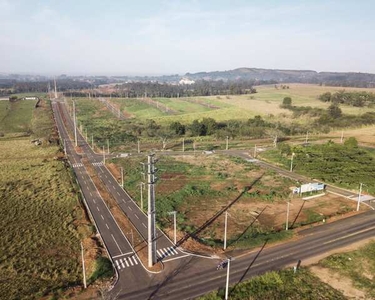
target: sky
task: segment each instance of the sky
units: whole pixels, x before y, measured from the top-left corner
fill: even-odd
[[[144,75],[181,74],[205,71],[227,70],[243,67],[251,67],[277,69],[306,69],[319,71],[356,72],[366,72],[375,73],[375,0],[340,1],[318,0],[305,1],[301,0],[233,0],[229,1],[215,0],[164,0],[159,1],[97,0],[0,0],[0,73],[25,73],[55,75],[63,74],[74,75]]]

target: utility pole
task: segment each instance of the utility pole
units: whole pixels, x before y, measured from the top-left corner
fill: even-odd
[[[290,202],[288,199],[287,205],[287,209],[286,222],[286,227],[285,229],[287,232],[288,228],[289,216],[290,206]]]
[[[342,130],[341,135],[341,143],[343,143],[344,132]]]
[[[196,152],[196,145],[195,141],[193,141],[193,144],[194,156]]]
[[[290,172],[293,172],[293,160],[295,153],[292,153],[291,159]]]
[[[57,89],[56,80],[54,77],[54,87],[55,99],[59,98],[57,96]]]
[[[94,152],[94,139],[92,134],[91,138],[92,142],[92,149]]]
[[[227,246],[227,227],[228,213],[229,212],[225,211],[225,222],[224,237],[224,250],[226,250]]]
[[[178,244],[177,243],[176,232],[176,217],[177,211],[173,211],[168,213],[169,215],[173,215],[174,217],[174,245]]]
[[[226,150],[230,149],[229,148],[229,136],[226,136]]]
[[[183,137],[182,144],[182,152],[186,151],[185,150],[185,140]]]
[[[360,186],[358,198],[357,207],[356,211],[359,211],[361,199],[361,196],[363,183],[360,183]]]
[[[309,132],[307,131],[305,140],[305,144],[309,143],[308,142]]]
[[[273,142],[275,149],[277,146],[278,136],[276,135]]]
[[[257,152],[257,146],[255,143],[254,148],[254,158],[256,158]]]
[[[138,138],[137,144],[138,148],[137,149],[138,153],[140,153],[140,141]]]
[[[109,154],[110,153],[109,148],[109,139],[107,139],[107,153]]]
[[[81,244],[81,253],[82,263],[83,273],[83,277],[84,289],[88,288],[87,287],[86,281],[85,266],[84,255],[84,251],[82,241]]]
[[[121,186],[123,189],[124,185],[124,180],[123,171],[123,167],[120,167],[121,173]]]
[[[73,115],[74,131],[75,144],[76,148],[78,146],[77,139],[77,132],[76,117],[75,102],[74,100],[73,103]]]
[[[142,181],[140,184],[140,191],[141,205],[141,209],[143,212],[143,192],[145,185]]]
[[[105,153],[104,144],[103,147],[103,163],[105,166]]]
[[[148,185],[148,267],[152,267],[156,261],[156,249],[155,228],[155,193],[154,186],[155,180],[154,155],[148,155]]]
[[[87,129],[85,129],[85,136],[86,142],[88,142],[88,138]]]
[[[230,263],[231,259],[229,258],[228,257],[227,264],[227,270],[226,285],[225,296],[225,300],[228,300],[229,286],[229,281],[230,267]]]
[[[133,231],[132,228],[130,233],[131,235],[131,244],[133,248],[134,246],[134,238]]]

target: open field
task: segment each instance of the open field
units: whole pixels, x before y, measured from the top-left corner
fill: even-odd
[[[375,242],[372,241],[357,250],[347,251],[343,253],[334,254],[322,260],[317,264],[311,267],[312,272],[322,280],[334,288],[343,292],[346,297],[360,299],[375,299],[375,286],[374,282],[375,266]]]
[[[80,204],[79,198],[72,180],[72,175],[62,159],[61,151],[57,145],[45,142],[41,145],[37,146],[30,142],[31,137],[27,136],[15,138],[5,137],[0,139],[0,204],[2,215],[0,219],[0,299],[39,299],[48,295],[62,297],[67,289],[81,284],[82,272],[82,267],[80,263],[80,241],[82,241],[86,250],[85,255],[88,283],[102,276],[111,276],[112,272],[105,271],[108,266],[107,259],[101,256],[102,249],[93,234],[94,229],[86,217],[85,213]],[[47,141],[52,134],[53,119],[51,117],[51,111],[46,101],[42,101],[43,105],[35,110],[32,105],[18,109],[14,108],[11,115],[13,120],[35,130],[33,136]],[[9,133],[11,129],[18,131],[18,127],[8,127]]]
[[[0,104],[0,110],[2,111],[0,114],[0,127],[0,132],[7,133],[26,133],[31,130],[31,126],[30,126],[33,113],[33,109],[37,101],[31,100],[26,100],[24,101],[20,101],[9,103],[11,102],[3,101]]]
[[[291,269],[279,271],[268,272],[263,275],[255,277],[251,279],[230,287],[230,299],[238,300],[249,299],[279,299],[302,300],[319,300],[326,299],[345,300],[346,298],[342,293],[334,289],[327,284],[320,281],[318,277],[312,274],[309,270],[302,268],[295,275]],[[203,300],[218,300],[223,299],[225,292],[224,290],[218,290],[198,299]]]
[[[173,223],[167,212],[174,210],[178,211],[178,217],[179,239],[185,234],[193,232],[224,207],[230,205],[228,223],[228,243],[230,247],[241,248],[246,248],[258,246],[268,239],[272,242],[290,236],[292,232],[284,232],[286,216],[286,203],[290,198],[290,188],[297,183],[271,172],[263,170],[248,162],[222,156],[206,156],[202,155],[192,156],[187,155],[175,157],[160,157],[156,167],[160,170],[159,177],[160,179],[156,187],[157,199],[158,222],[166,232],[171,232]],[[354,210],[356,203],[331,195],[325,195],[306,201],[297,197],[291,199],[289,226],[294,228],[303,225],[319,222],[333,216]],[[123,159],[114,159],[113,162],[125,169],[125,187],[140,205],[140,193],[139,184],[142,180],[140,166],[141,159],[135,157]],[[212,223],[197,234],[197,240],[204,244],[220,248],[223,244],[224,214],[220,214]]]

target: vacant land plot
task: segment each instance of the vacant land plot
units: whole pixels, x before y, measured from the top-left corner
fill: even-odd
[[[116,106],[119,107],[121,111],[122,111],[126,114],[125,115],[129,114],[139,119],[151,119],[165,115],[167,115],[168,114],[164,112],[151,105],[148,105],[147,103],[139,101],[139,100],[131,98],[124,98],[120,99],[114,98],[110,100],[112,101],[111,102],[118,105]]]
[[[327,284],[319,280],[317,276],[313,275],[309,270],[302,268],[297,273],[293,273],[293,270],[284,270],[276,272],[269,272],[233,286],[229,288],[230,294],[230,299],[240,300],[245,299],[279,299],[302,300],[317,300],[328,299],[343,300],[347,298],[340,292],[331,287]],[[198,299],[202,300],[216,300],[223,299],[225,293],[224,289],[214,292]]]
[[[80,262],[80,241],[84,242],[87,274],[90,282],[103,275],[108,265],[106,259],[100,256],[100,250],[96,238],[92,238],[93,228],[86,218],[71,180],[71,174],[61,159],[61,153],[56,144],[36,146],[30,142],[30,137],[12,139],[6,136],[0,139],[0,205],[1,209],[0,228],[0,299],[39,299],[47,295],[61,295],[65,289],[81,284],[82,268]],[[40,138],[45,133],[51,132],[53,123],[50,109],[33,112],[33,107],[29,107],[29,111],[15,109],[12,113],[12,119],[31,128],[35,127],[41,129],[35,134]],[[30,115],[34,115],[37,119],[31,120]]]
[[[312,271],[325,282],[331,285],[335,288],[343,292],[346,297],[360,299],[375,299],[375,285],[374,281],[375,267],[375,242],[373,241],[358,250],[342,253],[332,255],[319,262],[319,264],[312,267]]]
[[[37,101],[31,100],[23,100],[21,101],[13,102],[1,101],[0,106],[1,113],[0,114],[0,132],[7,133],[23,133],[30,132],[31,128],[31,121],[33,113],[33,109]]]
[[[224,208],[228,207],[229,216],[228,225],[228,235],[229,245],[237,248],[258,246],[267,239],[271,241],[281,239],[291,234],[282,230],[285,226],[287,202],[290,198],[290,188],[296,183],[274,173],[263,170],[253,164],[237,159],[232,159],[221,156],[206,156],[202,155],[192,156],[185,155],[176,157],[161,157],[157,164],[160,179],[156,187],[157,199],[156,203],[158,220],[159,224],[169,233],[172,228],[172,221],[168,213],[174,210],[178,211],[178,225],[180,238],[187,233],[193,233],[200,242],[208,245],[221,247],[223,242],[224,224],[224,213],[220,213],[204,228],[199,227]],[[307,201],[300,198],[291,198],[291,208],[289,226],[294,227],[321,221],[337,214],[341,214],[354,209],[355,204],[335,196],[328,195]],[[141,158],[114,159],[116,165],[124,167],[125,173],[125,187],[140,205],[140,190],[139,185],[142,180],[140,166]]]

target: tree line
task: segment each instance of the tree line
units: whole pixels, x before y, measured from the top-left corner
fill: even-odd
[[[327,92],[322,94],[318,97],[320,101],[327,102],[331,102],[335,104],[344,104],[357,107],[371,106],[375,106],[375,94],[373,93],[363,91],[357,92],[348,92],[344,90],[335,93]]]

